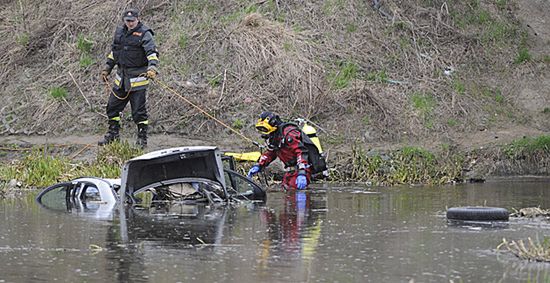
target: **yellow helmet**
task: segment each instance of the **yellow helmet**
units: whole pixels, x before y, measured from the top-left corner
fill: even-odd
[[[256,124],[255,125],[256,130],[261,133],[261,134],[266,135],[273,133],[281,123],[279,116],[271,112],[262,112]]]

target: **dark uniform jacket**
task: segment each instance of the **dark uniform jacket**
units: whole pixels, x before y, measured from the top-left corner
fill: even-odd
[[[157,67],[159,63],[158,52],[153,37],[154,34],[151,28],[139,22],[135,29],[130,30],[124,25],[117,27],[115,33],[111,51],[107,58],[106,69],[110,71],[117,65],[117,72],[114,83],[114,87],[118,89],[122,88],[127,91],[132,91],[144,89],[148,86],[149,81],[145,76],[146,71],[152,69],[158,72]]]

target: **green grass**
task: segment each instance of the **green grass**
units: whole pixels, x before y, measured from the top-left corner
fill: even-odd
[[[78,174],[80,176],[94,176],[106,178],[119,178],[121,174],[121,168],[126,161],[132,158],[143,154],[142,150],[125,141],[123,142],[115,142],[100,148],[95,161],[90,164],[84,164]]]
[[[430,94],[414,93],[410,99],[413,107],[420,115],[423,121],[423,125],[428,129],[434,129],[434,123],[433,111],[437,105],[435,98]]]
[[[453,81],[453,89],[459,94],[464,94],[466,90],[465,84],[461,81],[457,79],[456,79],[454,80]]]
[[[234,120],[232,124],[232,127],[236,129],[240,129],[244,128],[245,124],[245,121],[241,119],[238,118]]]
[[[501,20],[497,17],[493,17],[489,11],[482,8],[479,1],[475,0],[473,1],[457,1],[453,3],[450,3],[451,16],[456,26],[468,32],[475,32],[476,35],[483,44],[490,45],[496,44],[500,45],[504,42],[512,40],[517,35],[518,27],[515,23],[505,20]],[[505,10],[508,4],[508,1],[502,0],[496,0],[496,5],[499,10]]]
[[[346,27],[346,32],[349,33],[353,33],[357,31],[357,26],[353,23],[349,23],[345,25]]]
[[[324,2],[323,0],[322,11],[323,11],[325,15],[330,15],[342,9],[345,2],[343,1],[345,0],[325,0]]]
[[[344,144],[346,140],[344,136],[341,134],[336,133],[326,137],[323,141],[323,142],[328,144],[331,145],[340,145]]]
[[[544,63],[550,63],[550,55],[544,55],[543,60]]]
[[[483,31],[481,37],[482,42],[487,43],[498,43],[506,40],[515,36],[517,32],[517,28],[505,22],[495,20],[489,22],[484,28],[483,26]]]
[[[542,111],[542,113],[546,114],[550,114],[550,107],[545,107]]]
[[[369,182],[375,185],[419,184],[443,184],[455,181],[461,179],[463,156],[456,154],[450,154],[448,147],[444,155],[437,155],[424,149],[417,147],[405,147],[399,150],[385,154],[381,154],[377,152],[371,152],[367,153],[363,148],[356,144],[352,146],[352,155],[350,165],[344,168],[345,172],[340,172],[336,170],[331,176],[331,178],[338,178],[340,182],[342,179],[355,182]]]
[[[337,72],[334,72],[329,75],[329,80],[331,84],[334,89],[342,89],[348,87],[351,81],[357,78],[359,67],[358,65],[350,61],[346,61],[339,64],[339,68]]]
[[[523,47],[519,49],[518,54],[515,60],[514,61],[515,64],[519,64],[533,60],[532,59],[532,57],[529,51],[526,47]]]
[[[459,121],[453,118],[449,118],[447,121],[447,125],[450,127],[454,127],[458,125],[459,122],[457,122]]]
[[[188,38],[186,34],[181,34],[178,38],[178,45],[180,49],[184,49],[187,48],[188,44]]]
[[[85,54],[89,54],[91,52],[93,45],[93,41],[92,41],[87,38],[82,34],[77,35],[77,39],[76,46],[79,51]]]
[[[383,70],[379,70],[381,71],[375,71],[367,73],[366,78],[367,81],[370,81],[380,83],[384,83],[388,82],[388,77],[385,71]]]
[[[514,141],[507,145],[503,146],[502,151],[510,158],[516,158],[528,155],[531,156],[542,155],[546,155],[550,154],[550,136],[544,135],[537,137],[527,137]]]
[[[249,14],[256,13],[258,12],[258,5],[254,4],[245,7],[241,10],[238,10],[231,13],[229,13],[225,15],[220,18],[220,23],[224,24],[225,25],[239,21]]]
[[[505,97],[504,97],[499,89],[498,89],[494,92],[494,96],[495,102],[496,102],[500,104],[503,104],[505,101]]]
[[[292,43],[288,42],[284,42],[283,44],[283,48],[286,52],[290,52],[294,50],[294,47]]]
[[[496,0],[495,3],[500,10],[505,10],[507,8],[509,0]]]
[[[24,32],[16,36],[16,41],[19,45],[23,46],[27,46],[29,42],[30,38],[28,33]]]
[[[434,109],[436,105],[436,103],[435,99],[432,95],[419,93],[414,93],[411,97],[411,101],[414,108],[415,109],[424,115],[428,115],[431,114]]]
[[[86,54],[82,54],[80,58],[79,63],[80,67],[84,69],[90,66],[94,63],[94,61],[91,57],[90,55]]]
[[[362,121],[363,125],[367,126],[371,123],[370,119],[368,115],[364,115],[366,116],[363,116]]]
[[[391,25],[392,32],[393,31],[402,31],[407,30],[407,23],[406,23],[402,21],[397,21]]]
[[[214,88],[215,87],[221,85],[222,81],[222,74],[219,74],[215,76],[208,76],[207,79],[209,85]]]
[[[53,87],[49,89],[49,95],[54,98],[57,99],[63,99],[67,97],[67,91],[65,88],[61,87]]]
[[[74,168],[67,158],[58,158],[52,157],[49,153],[50,148],[44,147],[42,148],[34,148],[20,160],[12,161],[11,167],[4,165],[0,167],[0,179],[5,180],[10,180],[14,179],[28,185],[35,187],[45,187],[58,182],[63,179],[63,174],[69,174]]]
[[[96,159],[90,163],[72,161],[70,157],[55,154],[56,148],[52,147],[44,146],[32,148],[19,159],[14,160],[9,164],[4,164],[0,165],[0,180],[16,180],[22,182],[23,187],[36,187],[40,188],[49,186],[56,183],[70,180],[78,177],[91,176],[107,178],[120,178],[122,165],[128,160],[143,153],[140,149],[134,147],[126,142],[115,142],[99,149]]]

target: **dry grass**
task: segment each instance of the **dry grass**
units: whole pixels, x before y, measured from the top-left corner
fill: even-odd
[[[231,125],[235,120],[246,121],[243,132],[253,137],[251,125],[260,110],[274,110],[289,118],[301,116],[314,121],[332,138],[333,146],[351,141],[370,142],[412,141],[421,137],[446,135],[483,126],[493,117],[494,99],[479,94],[482,88],[492,89],[492,76],[484,77],[489,62],[496,68],[504,66],[506,52],[515,52],[515,39],[501,41],[497,54],[490,54],[491,45],[480,40],[473,24],[461,29],[456,23],[456,17],[468,14],[470,7],[459,1],[451,6],[445,1],[389,1],[381,1],[383,14],[371,7],[367,1],[322,1],[316,4],[286,1],[251,1],[243,6],[240,1],[132,1],[143,12],[143,20],[155,30],[161,57],[161,79],[209,112]],[[0,3],[0,33],[3,37],[0,72],[2,84],[0,134],[18,133],[33,134],[63,134],[72,130],[98,133],[104,130],[104,108],[108,93],[98,79],[114,28],[128,1],[47,1],[37,6],[27,0]],[[150,91],[149,105],[153,132],[176,133],[212,137],[230,133],[182,101],[154,85]],[[94,44],[89,54],[94,63],[84,68],[79,61],[83,52],[78,48],[77,39],[80,33]],[[55,99],[47,94],[50,87],[62,87],[68,91],[67,97]],[[428,109],[415,106],[411,98],[416,96],[433,99]],[[454,77],[445,76],[442,71],[449,66],[455,67]],[[494,7],[493,1],[481,1],[484,7]],[[123,114],[129,119],[129,109]]]
[[[502,242],[497,248],[497,250],[504,249],[512,253],[519,258],[531,261],[546,262],[550,262],[550,246],[547,238],[545,238],[543,242],[538,241],[534,241],[529,237],[525,243],[523,240],[513,241],[508,241],[504,238]]]
[[[528,218],[545,217],[550,217],[550,210],[548,209],[542,209],[539,207],[528,207],[526,208],[521,208],[519,211],[514,209],[514,212],[510,215],[513,217],[524,217]]]

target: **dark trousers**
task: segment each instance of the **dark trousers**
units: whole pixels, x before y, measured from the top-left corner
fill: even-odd
[[[131,106],[133,120],[136,124],[140,122],[147,121],[148,117],[146,105],[146,89],[132,91],[128,94],[127,92],[122,89],[114,89],[112,90],[116,93],[116,97],[113,93],[110,94],[106,109],[107,115],[110,121],[112,118],[119,117],[121,112],[122,112],[129,101]]]

